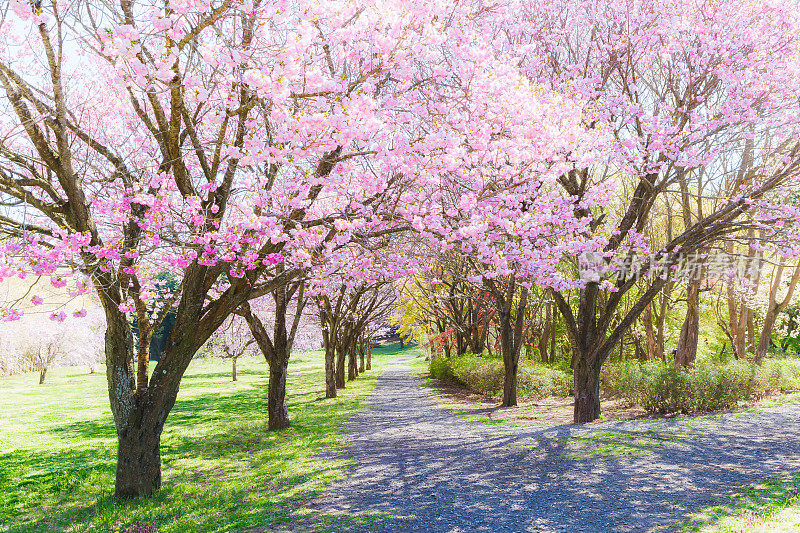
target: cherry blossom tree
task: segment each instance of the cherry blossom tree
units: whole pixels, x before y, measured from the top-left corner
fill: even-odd
[[[102,346],[103,315],[94,309],[87,317],[60,319],[60,314],[65,311],[36,313],[30,311],[21,320],[10,322],[0,322],[0,336],[3,340],[0,350],[0,372],[7,374],[35,371],[39,374],[39,384],[43,384],[48,371],[59,366],[85,366],[91,369],[103,359]]]
[[[517,55],[529,78],[576,93],[595,117],[594,127],[609,127],[614,139],[610,163],[590,165],[559,176],[558,183],[572,197],[580,198],[594,186],[616,190],[613,209],[579,204],[575,207],[590,221],[585,235],[601,244],[596,263],[579,286],[557,288],[554,295],[565,320],[573,351],[575,378],[575,422],[588,422],[600,416],[599,369],[626,331],[670,280],[681,262],[700,256],[725,239],[747,240],[748,229],[767,231],[778,249],[789,255],[797,252],[797,207],[785,202],[800,170],[800,147],[798,143],[798,14],[794,2],[654,2],[624,3],[576,1],[509,5],[507,30],[497,34],[497,47]],[[685,216],[686,228],[663,246],[647,241],[644,231],[656,202],[668,195],[698,196],[701,209]],[[624,295],[644,277],[648,286],[612,328],[611,321]],[[697,320],[690,320],[688,329],[697,328]]]
[[[247,323],[239,317],[235,316],[231,316],[211,337],[208,342],[207,347],[212,351],[215,356],[231,361],[231,367],[232,381],[237,381],[237,362],[239,358],[254,354],[255,340],[251,334]]]
[[[559,100],[517,76],[510,89],[504,76],[514,68],[498,59],[486,64],[486,44],[472,20],[478,6],[407,2],[265,3],[259,0],[174,1],[167,4],[153,0],[13,2],[0,30],[0,194],[8,207],[0,215],[0,227],[5,235],[2,276],[50,275],[68,268],[98,297],[106,318],[105,352],[110,401],[119,443],[115,494],[119,497],[149,496],[161,486],[160,435],[178,393],[179,383],[194,354],[237,308],[298,281],[344,246],[402,230],[409,223],[437,226],[437,213],[411,206],[426,200],[410,191],[427,191],[452,178],[464,156],[484,167],[506,150],[511,164],[495,164],[506,176],[519,171],[544,143],[540,127],[549,116],[535,111],[515,120],[513,128],[500,131],[503,101],[519,102],[515,111],[558,107]],[[176,320],[155,370],[148,369],[150,338],[171,310]],[[476,188],[482,202],[505,191],[497,182]],[[156,275],[167,271],[181,281],[177,287],[164,286]],[[453,102],[475,101],[451,114]],[[555,126],[546,137],[559,138]],[[530,144],[523,158],[517,151]]]
[[[268,331],[260,315],[264,314],[263,305],[259,312],[254,312],[249,302],[242,303],[240,310],[250,329],[251,333],[262,353],[269,367],[268,400],[268,428],[274,430],[287,428],[290,424],[286,402],[286,383],[289,360],[305,306],[308,300],[305,291],[306,280],[301,280],[283,285],[270,293],[272,300],[268,313],[271,314],[272,335]]]

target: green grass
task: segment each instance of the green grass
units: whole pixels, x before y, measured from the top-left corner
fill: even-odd
[[[262,359],[239,360],[239,382],[231,382],[229,364],[216,359],[195,360],[189,367],[174,408],[167,421],[162,440],[163,489],[152,499],[119,503],[112,498],[116,449],[115,433],[108,402],[104,371],[91,375],[76,367],[51,371],[44,386],[37,385],[37,376],[30,374],[0,379],[0,532],[107,532],[122,525],[122,531],[135,521],[157,527],[160,532],[238,532],[284,523],[308,514],[302,510],[302,502],[342,475],[345,463],[331,454],[347,443],[345,421],[366,404],[363,400],[392,356],[373,354],[373,369],[348,384],[337,399],[325,399],[322,353],[293,354],[287,387],[289,414],[293,427],[276,433],[266,431],[266,366]]]
[[[410,367],[413,374],[419,377],[426,376],[428,375],[428,369],[429,363],[426,359],[426,355],[421,350],[417,349],[414,356],[408,363]]]
[[[749,486],[740,491],[729,496],[726,501],[703,509],[692,515],[691,523],[685,527],[685,531],[731,533],[771,533],[800,531],[800,471],[792,474],[768,479],[758,484]]]

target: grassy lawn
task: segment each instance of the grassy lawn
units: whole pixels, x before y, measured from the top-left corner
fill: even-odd
[[[418,346],[414,352],[408,352],[415,356],[408,362],[413,374],[419,377],[427,376],[429,372],[428,368],[429,362],[426,358],[425,353]]]
[[[789,475],[768,479],[763,482],[746,488],[730,496],[722,503],[700,510],[692,516],[692,524],[685,530],[706,533],[774,533],[783,532],[787,533],[800,531],[800,471]]]
[[[104,371],[90,375],[81,367],[52,370],[41,387],[34,373],[0,379],[0,532],[95,532],[124,531],[134,522],[157,527],[159,532],[242,532],[288,522],[302,514],[302,502],[339,477],[345,464],[331,455],[347,443],[345,421],[366,404],[362,401],[397,350],[378,350],[373,357],[373,370],[348,383],[338,399],[324,399],[323,353],[319,352],[293,354],[287,388],[291,428],[278,432],[266,432],[267,375],[264,360],[248,359],[239,361],[239,382],[231,382],[229,363],[215,359],[195,360],[189,368],[162,437],[163,489],[151,500],[120,503],[112,499],[116,446]]]

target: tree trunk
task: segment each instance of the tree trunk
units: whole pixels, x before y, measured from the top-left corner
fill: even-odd
[[[574,371],[574,422],[580,424],[590,422],[596,420],[600,415],[600,366],[593,357],[580,357],[576,353]]]
[[[764,321],[761,331],[757,349],[755,352],[755,361],[757,364],[761,364],[768,351],[770,344],[772,331],[773,331],[777,316],[777,312],[773,309],[768,309]]]
[[[747,347],[747,351],[752,354],[756,353],[756,338],[755,330],[756,332],[754,312],[750,309],[747,309],[747,340],[748,338]]]
[[[365,370],[365,352],[364,343],[360,342],[358,346],[359,364],[359,373],[363,373]]]
[[[284,360],[274,365],[270,365],[270,373],[268,389],[268,430],[274,430],[284,429],[290,426],[286,401],[286,380],[287,376],[288,360]]]
[[[323,336],[325,352],[325,370],[326,392],[326,398],[337,398],[336,385],[336,377],[335,373],[336,361],[335,346],[331,339],[327,336],[327,330],[323,330]]]
[[[546,364],[550,362],[548,355],[548,347],[550,340],[550,331],[552,327],[551,310],[551,303],[547,302],[545,305],[545,315],[544,326],[538,340],[538,347],[541,361]]]
[[[511,280],[505,296],[495,291],[498,304],[498,314],[500,322],[500,331],[501,349],[504,365],[504,385],[502,406],[509,407],[517,405],[517,378],[519,358],[522,345],[524,316],[527,300],[528,288],[521,287],[519,302],[515,306],[513,301],[516,285],[514,279]],[[515,308],[516,316],[511,313]]]
[[[687,309],[685,318],[677,346],[674,364],[676,368],[682,367],[687,368],[693,366],[696,358],[698,346],[699,334],[699,307],[700,279],[690,281],[687,290]]]
[[[118,444],[118,452],[116,472],[115,497],[120,498],[146,498],[152,496],[154,492],[161,487],[160,437],[162,429],[160,425],[154,426],[144,422],[137,426],[126,427],[119,433]],[[167,412],[158,418],[165,419]]]
[[[237,381],[237,362],[236,358],[232,358],[232,381]]]
[[[740,329],[739,308],[743,314],[746,308],[744,304],[740,304],[734,293],[733,281],[729,280],[726,287],[727,291],[728,323],[728,328],[730,333],[733,355],[736,360],[745,358],[745,344],[746,340],[743,328]]]
[[[473,338],[472,345],[473,343],[472,350],[474,354],[482,354],[484,351],[487,343],[488,333],[488,329],[490,322],[489,320],[484,320],[483,325],[479,324],[475,326],[475,334]]]
[[[356,379],[358,374],[357,358],[356,345],[356,341],[351,341],[348,345],[348,381],[352,381]]]
[[[39,385],[43,384],[45,380],[45,376],[47,371],[47,368],[48,367],[44,366],[40,368],[39,377]]]
[[[643,323],[646,336],[647,346],[647,354],[649,359],[655,359],[660,356],[658,352],[659,351],[655,328],[653,322],[653,315],[652,310],[653,302],[644,310],[642,317],[642,323]]]
[[[326,387],[326,398],[337,398],[336,385],[336,371],[335,366],[336,360],[335,351],[332,346],[328,348],[326,345],[325,356],[325,365]]]
[[[372,341],[369,341],[367,345],[366,360],[366,370],[371,370],[372,366],[371,364],[372,354]]]
[[[341,389],[345,388],[345,374],[346,352],[346,345],[343,343],[337,343],[336,377],[336,388]]]
[[[149,376],[149,353],[150,343],[152,339],[152,332],[149,328],[145,331],[140,331],[140,336],[137,353],[137,394],[143,394],[147,388]]]
[[[517,384],[518,362],[512,357],[504,357],[504,385],[502,406],[506,407],[517,406]]]
[[[797,285],[800,280],[800,263],[795,268],[793,274],[788,286],[786,295],[782,301],[777,300],[778,292],[784,269],[784,263],[783,261],[773,273],[773,282],[770,291],[768,306],[755,355],[755,360],[757,364],[761,364],[768,351],[770,345],[772,332],[778,315],[786,309],[790,303]]]
[[[666,306],[656,321],[656,344],[659,356],[662,362],[666,363],[665,329],[666,319]],[[666,301],[666,296],[662,298]]]

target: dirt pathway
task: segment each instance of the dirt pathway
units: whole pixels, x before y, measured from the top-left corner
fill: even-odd
[[[700,418],[594,424],[591,428],[570,425],[547,428],[501,427],[467,423],[437,405],[407,366],[408,356],[402,356],[381,377],[369,399],[370,408],[352,420],[353,443],[347,452],[356,462],[348,477],[312,504],[314,508],[334,518],[334,529],[341,531],[399,531],[462,532],[476,531],[585,532],[674,531],[692,512],[738,485],[758,481],[766,476],[800,468],[800,405],[787,405],[753,413],[736,413]]]

